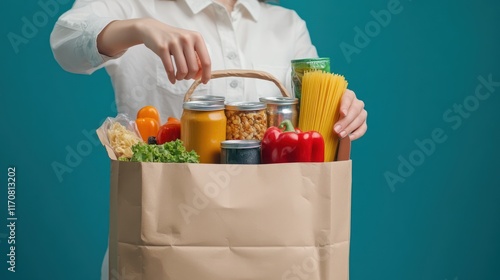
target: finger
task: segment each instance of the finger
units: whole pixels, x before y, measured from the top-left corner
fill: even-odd
[[[198,72],[199,68],[199,66],[197,56],[195,52],[191,46],[185,46],[184,49],[184,53],[186,60],[188,72],[184,78],[185,79],[191,79],[195,77]]]
[[[175,62],[176,67],[176,71],[175,78],[178,80],[183,80],[187,74],[188,73],[188,69],[185,56],[181,46],[176,44],[171,47],[171,54],[173,55]]]
[[[210,80],[211,76],[211,60],[205,43],[201,35],[198,35],[194,47],[200,62],[202,71],[201,77],[201,81],[205,84]]]
[[[347,89],[342,96],[340,106],[340,111],[341,117],[345,117],[347,114],[349,109],[356,97],[355,93],[352,91],[348,89]]]
[[[184,58],[185,56],[187,67],[187,73],[184,79],[190,79],[194,78],[197,74],[200,68],[197,55],[194,49],[194,46],[199,35],[198,33],[191,32],[180,37],[180,42],[183,48]]]
[[[343,133],[348,126],[359,116],[364,109],[364,102],[356,99],[352,103],[347,113],[344,117],[340,117],[340,120],[336,123],[334,127],[334,131],[338,133],[341,137],[344,137],[347,133]],[[342,134],[346,134],[343,136],[342,135]]]
[[[367,129],[367,124],[366,122],[361,125],[363,126],[361,126],[349,135],[351,141],[352,141],[356,140],[360,138],[366,133]]]
[[[196,57],[198,66],[198,72],[196,74],[194,79],[199,79],[201,80],[202,75],[202,71],[201,62],[197,54],[196,53]]]
[[[167,76],[169,80],[172,84],[175,84],[175,76],[174,69],[171,56],[167,48],[160,57],[160,59],[161,59],[167,74]]]
[[[366,122],[367,118],[367,111],[365,110],[363,110],[344,130],[342,133],[346,133],[340,137],[345,137],[345,136],[350,134],[354,131],[358,129],[360,127]]]

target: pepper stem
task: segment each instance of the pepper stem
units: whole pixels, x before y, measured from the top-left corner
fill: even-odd
[[[280,129],[284,129],[283,132],[295,132],[295,129],[291,121],[289,120],[285,120],[281,122],[279,126]]]

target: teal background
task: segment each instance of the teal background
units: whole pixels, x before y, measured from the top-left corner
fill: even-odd
[[[294,9],[307,21],[311,36],[321,56],[332,57],[332,71],[345,74],[351,87],[366,104],[369,115],[369,130],[365,137],[354,143],[352,155],[354,165],[352,209],[351,279],[449,279],[500,279],[500,179],[498,175],[500,86],[455,130],[443,118],[443,113],[473,94],[478,83],[477,77],[492,75],[494,81],[500,81],[499,1],[490,0],[466,1],[401,0],[402,12],[392,16],[391,21],[348,63],[339,46],[343,42],[353,45],[356,25],[363,29],[373,18],[369,11],[386,9],[388,0],[314,1],[282,1],[281,5]],[[61,12],[70,8],[70,4],[62,4],[57,15],[49,18],[28,43],[20,46],[17,55],[6,37],[9,32],[21,34],[22,17],[31,18],[40,8],[35,1],[4,0],[0,29],[1,64],[0,111],[2,122],[0,144],[0,263],[0,279],[58,279],[86,280],[99,279],[101,262],[107,244],[109,165],[104,149],[99,145],[90,145],[91,151],[59,181],[51,166],[53,162],[64,163],[68,148],[75,149],[87,139],[82,132],[96,129],[105,117],[116,115],[111,84],[103,69],[90,76],[70,74],[61,69],[53,58],[48,41],[52,27]],[[429,138],[435,128],[442,128],[447,137],[405,181],[389,188],[384,172],[398,173],[399,155],[407,159],[416,148],[415,140]],[[10,165],[16,167],[17,191],[16,203],[17,227],[16,273],[7,272],[7,232],[6,223],[7,169]]]

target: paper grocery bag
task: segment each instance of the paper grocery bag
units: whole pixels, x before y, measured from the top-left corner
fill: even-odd
[[[301,163],[254,165],[143,163],[117,161],[108,146],[111,163],[110,228],[110,279],[143,280],[177,280],[294,279],[348,280],[351,194],[351,160],[323,163]]]
[[[348,137],[340,141],[337,161],[324,163],[302,163],[246,165],[155,163],[119,162],[110,147],[103,126],[97,132],[111,159],[110,227],[109,255],[110,280],[279,280],[347,280],[349,269],[350,214],[351,206],[351,177],[350,142]],[[284,87],[273,77],[266,73],[244,70],[214,71],[212,78],[235,76],[265,79],[275,83],[284,96],[289,96]],[[185,96],[186,100],[200,82],[196,80]]]

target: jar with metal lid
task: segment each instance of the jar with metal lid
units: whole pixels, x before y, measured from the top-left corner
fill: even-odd
[[[210,95],[204,94],[206,95],[193,95],[190,97],[190,101],[204,101],[213,102],[221,104],[224,104],[225,102],[225,97],[223,96]]]
[[[283,120],[290,120],[295,128],[298,126],[298,98],[290,97],[263,97],[258,100],[266,104],[266,110],[268,123],[268,127],[275,126],[279,126]]]
[[[227,119],[226,136],[226,140],[262,140],[262,139],[267,128],[267,124],[266,105],[261,102],[233,102],[225,105],[225,112]]]
[[[195,101],[188,101],[183,104],[184,110],[181,119],[181,139],[188,151],[194,150],[200,157],[200,163],[220,163],[220,143],[226,139],[226,117],[224,113],[224,105],[211,102]]]
[[[259,140],[228,140],[221,142],[221,163],[226,164],[260,164],[261,152],[261,145]]]

